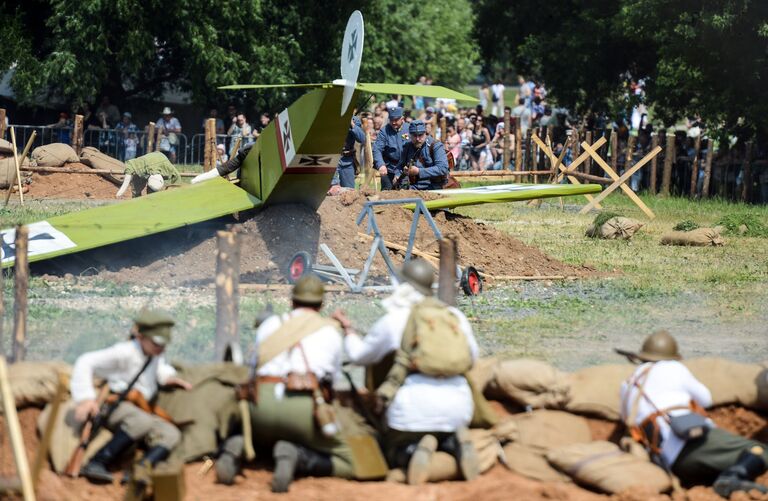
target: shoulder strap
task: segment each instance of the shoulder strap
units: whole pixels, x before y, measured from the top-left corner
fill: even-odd
[[[309,335],[326,326],[331,326],[337,328],[335,322],[324,318],[318,313],[314,312],[308,312],[292,318],[282,324],[279,328],[260,344],[258,348],[259,356],[259,363],[258,367],[261,367],[270,361],[278,355],[296,344]]]
[[[626,424],[629,428],[635,425],[635,420],[637,417],[640,399],[645,397],[655,409],[656,407],[645,394],[643,389],[651,369],[653,368],[653,363],[646,368],[636,377],[631,377],[628,381],[630,385],[635,387],[638,389],[638,393],[633,402],[631,409],[624,409],[629,411],[627,415],[627,420]]]

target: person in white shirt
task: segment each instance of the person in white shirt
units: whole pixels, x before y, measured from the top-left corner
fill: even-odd
[[[704,409],[712,404],[711,392],[681,363],[676,340],[666,331],[659,331],[647,337],[639,353],[615,350],[635,362],[642,362],[629,379],[621,386],[621,414],[633,437],[645,446],[656,463],[675,474],[684,485],[711,485],[718,494],[727,499],[734,492],[755,489],[768,494],[768,488],[754,482],[755,478],[765,472],[768,456],[764,445],[717,428],[712,421],[706,418]]]
[[[75,405],[75,419],[79,422],[84,422],[91,416],[95,416],[100,410],[94,388],[94,377],[105,379],[113,396],[124,392],[132,381],[137,378],[132,388],[148,402],[154,398],[160,385],[191,389],[189,383],[177,377],[175,369],[165,361],[163,353],[171,338],[171,328],[174,324],[173,318],[163,312],[144,309],[135,318],[130,340],[118,343],[106,349],[85,353],[78,358],[73,368],[70,386],[71,395]],[[141,462],[151,467],[165,459],[180,440],[181,434],[175,425],[154,414],[146,412],[133,403],[138,396],[129,395],[109,416],[105,426],[113,432],[112,438],[82,469],[80,474],[96,483],[112,483],[112,475],[108,470],[134,443],[145,440],[151,446]]]
[[[472,418],[474,407],[471,390],[464,376],[440,378],[418,373],[410,373],[387,408],[385,416],[389,430],[385,438],[387,458],[391,467],[407,468],[407,478],[410,485],[428,481],[431,456],[437,449],[454,454],[464,478],[470,480],[478,475],[475,450],[471,447],[466,429]],[[344,347],[351,362],[361,365],[376,365],[399,348],[412,307],[432,295],[434,272],[431,266],[420,258],[404,264],[401,274],[403,281],[383,303],[387,313],[375,323],[363,339],[356,333],[343,315],[336,316],[345,330]],[[468,320],[457,308],[447,307],[458,319],[461,331],[465,334],[473,360],[477,359],[478,347]],[[377,387],[382,381],[375,381]]]
[[[504,105],[504,93],[505,87],[500,79],[496,80],[495,84],[491,86],[491,99],[493,104],[491,114],[499,117],[503,115]]]
[[[324,287],[319,278],[310,274],[299,279],[293,289],[292,298],[293,310],[286,314],[270,316],[261,323],[256,332],[258,352],[253,393],[249,398],[249,410],[254,446],[272,446],[275,468],[271,486],[273,492],[286,492],[296,476],[334,476],[351,479],[354,475],[351,451],[333,427],[321,422],[317,405],[328,405],[318,399],[327,400],[327,392],[341,371],[342,339],[336,323],[321,316]],[[239,467],[239,451],[225,446],[224,451],[228,456],[220,457],[216,464],[217,479],[222,483],[230,484]]]

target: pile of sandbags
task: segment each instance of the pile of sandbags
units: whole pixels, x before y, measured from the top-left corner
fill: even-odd
[[[16,166],[13,153],[14,151],[12,143],[9,142],[3,139],[0,139],[0,189],[7,189],[12,183],[16,175]],[[21,158],[20,153],[19,156],[20,167],[29,167],[29,160],[26,158]]]
[[[96,148],[92,147],[84,147],[80,155],[80,161],[87,166],[94,169],[116,171],[123,173],[125,170],[125,164],[118,160],[103,153]],[[102,174],[102,177],[120,186],[123,178],[123,174]]]
[[[21,408],[29,406],[41,406],[51,401],[56,394],[59,382],[59,378],[68,379],[71,373],[71,366],[63,362],[53,361],[40,362],[22,361],[8,365],[8,376],[11,389],[17,408]]]
[[[31,157],[34,165],[45,167],[61,167],[68,163],[76,163],[81,161],[73,148],[69,145],[62,143],[52,143],[35,148],[32,152]]]
[[[485,387],[485,394],[490,398],[510,401],[524,407],[539,408],[561,408],[569,399],[569,387],[567,382],[566,375],[545,362],[527,359],[518,359],[501,361],[495,367],[495,371]]]
[[[691,246],[723,246],[726,242],[720,235],[719,228],[698,228],[690,231],[671,231],[666,233],[662,236],[661,245]]]
[[[570,412],[595,416],[616,421],[620,419],[620,391],[621,383],[627,379],[637,367],[629,364],[608,364],[581,369],[566,376],[566,384],[568,385],[570,398],[564,408]]]
[[[644,224],[634,219],[620,216],[614,216],[601,223],[597,221],[588,228],[585,233],[586,236],[592,238],[629,240]]]

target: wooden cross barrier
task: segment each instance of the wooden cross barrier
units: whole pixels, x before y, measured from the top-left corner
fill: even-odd
[[[573,184],[582,184],[576,177],[571,174],[577,167],[589,157],[589,155],[586,151],[583,153],[566,167],[563,166],[557,159],[551,149],[546,146],[535,133],[532,137],[533,139],[550,159],[552,165],[561,171],[555,180],[555,184],[559,184],[567,175],[568,180]],[[595,149],[600,147],[605,141],[606,138],[602,137],[593,145]],[[590,203],[595,199],[589,194],[584,194],[585,197]],[[596,208],[601,208],[599,204],[595,204]]]
[[[593,147],[584,142],[581,145],[585,152],[589,154],[595,161],[615,182],[598,195],[583,208],[581,209],[580,214],[585,214],[593,208],[597,207],[599,202],[606,198],[610,194],[618,188],[621,188],[630,198],[650,219],[654,219],[655,215],[629,187],[625,183],[631,176],[653,158],[661,151],[661,147],[656,147],[630,169],[627,170],[620,178],[616,173],[597,153]]]

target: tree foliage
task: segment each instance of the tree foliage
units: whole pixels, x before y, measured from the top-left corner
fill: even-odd
[[[7,22],[1,38],[5,49],[0,56],[0,70],[15,66],[12,86],[22,102],[29,104],[41,101],[45,94],[66,101],[90,101],[105,93],[118,102],[131,97],[156,97],[166,88],[189,91],[197,103],[220,101],[224,96],[216,87],[234,83],[281,83],[329,81],[340,76],[338,54],[347,18],[355,8],[360,8],[366,20],[366,44],[360,80],[411,82],[424,73],[451,85],[463,84],[472,76],[475,53],[471,39],[472,17],[468,0],[455,0],[452,10],[434,0],[415,4],[390,0],[354,2],[350,0],[312,1],[249,0],[245,2],[215,2],[211,0],[82,0],[76,3],[65,0],[30,0],[23,2],[8,2],[0,6],[0,14]],[[259,92],[259,100],[285,101],[293,96],[280,90]]]

